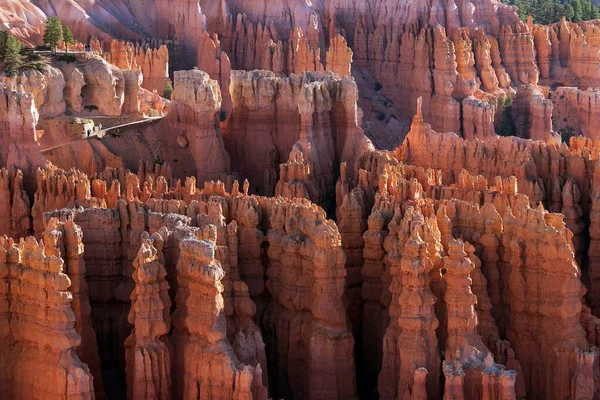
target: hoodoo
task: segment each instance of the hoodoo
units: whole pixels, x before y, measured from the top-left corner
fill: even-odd
[[[600,396],[600,7],[594,0],[431,0],[273,0],[113,0],[6,0],[0,3],[0,320],[0,399],[139,400],[372,400],[593,400]]]

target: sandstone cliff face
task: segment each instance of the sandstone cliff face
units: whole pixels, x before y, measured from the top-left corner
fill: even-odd
[[[560,133],[575,136],[579,135],[596,140],[600,138],[600,131],[597,122],[600,117],[598,116],[600,108],[600,94],[596,91],[589,89],[584,91],[577,88],[567,87],[560,87],[551,93],[551,99],[553,104],[552,121],[556,131]]]
[[[29,2],[15,1],[10,1],[3,5],[1,16],[2,23],[10,33],[16,36],[29,45],[41,42],[43,35],[43,23],[46,19],[43,11],[35,5]]]
[[[201,181],[207,181],[230,173],[229,156],[225,149],[217,121],[220,111],[222,96],[217,82],[209,78],[205,72],[197,70],[192,71],[176,71],[175,76],[175,89],[172,96],[172,102],[167,122],[168,126],[172,129],[171,136],[180,135],[177,139],[181,144],[189,147],[196,164],[196,176]]]
[[[13,77],[2,77],[3,83],[8,86],[18,86],[19,90],[23,90],[32,94],[35,106],[38,110],[40,118],[55,117],[65,112],[66,108],[65,100],[63,94],[63,89],[65,88],[66,82],[64,77],[60,70],[49,65],[44,73],[35,70],[25,71]]]
[[[162,95],[169,78],[169,52],[167,46],[163,44],[156,48],[147,43],[141,44],[121,41],[112,39],[108,44],[106,51],[103,50],[104,44],[99,42],[97,53],[101,55],[110,63],[121,69],[126,70],[140,71],[144,78],[143,87],[150,91],[155,90]]]
[[[278,163],[288,160],[304,159],[312,163],[308,174],[315,183],[317,193],[310,198],[321,204],[327,195],[333,193],[335,178],[333,168],[340,162],[351,163],[370,144],[362,132],[356,106],[357,90],[353,81],[330,74],[308,73],[284,79],[277,78],[272,74],[261,72],[235,72],[232,76],[232,91],[233,109],[224,129],[225,143],[232,157],[232,169],[257,186],[258,193],[274,194]],[[281,170],[280,179],[289,180],[295,173]],[[260,151],[247,152],[251,143],[260,143]],[[273,121],[265,126],[264,120]]]

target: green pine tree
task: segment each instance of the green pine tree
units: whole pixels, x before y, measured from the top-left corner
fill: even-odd
[[[525,21],[528,16],[532,16],[535,23],[542,24],[550,24],[558,22],[564,17],[569,21],[576,22],[600,18],[600,7],[594,4],[594,0],[501,0],[503,3],[516,6],[518,15],[521,20]]]
[[[65,44],[66,53],[68,53],[68,46],[73,43],[74,43],[74,40],[72,32],[68,26],[64,24],[63,29],[63,40]]]
[[[57,43],[63,39],[63,30],[61,20],[57,17],[51,17],[46,20],[45,26],[45,30],[43,39],[46,45],[52,48],[53,52],[56,50]]]
[[[5,53],[3,58],[5,67],[8,73],[14,73],[19,67],[23,65],[23,62],[21,58],[20,52],[22,48],[22,43],[12,36],[10,34],[6,40],[6,48]]]
[[[569,4],[573,7],[574,13],[574,15],[572,21],[574,22],[578,22],[582,20],[583,16],[583,8],[580,0],[571,0]]]
[[[565,16],[568,21],[573,21],[573,20],[575,13],[572,5],[570,4],[566,4],[565,8],[566,12]]]

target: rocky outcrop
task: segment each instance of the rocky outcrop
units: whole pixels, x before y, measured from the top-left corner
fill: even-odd
[[[230,162],[217,121],[219,117],[221,105],[221,93],[217,82],[211,79],[205,72],[197,70],[191,71],[175,71],[174,89],[170,111],[166,121],[159,129],[170,129],[170,135],[176,138],[181,147],[188,147],[194,159],[196,172],[194,175],[202,182],[221,177],[230,173]]]
[[[64,92],[67,109],[77,113],[83,111],[83,100],[81,94],[82,90],[86,84],[85,82],[85,78],[82,71],[74,65],[70,63],[66,63],[60,67],[65,78],[66,84]]]
[[[462,136],[467,140],[479,139],[484,140],[488,138],[496,136],[494,125],[495,117],[495,108],[489,103],[471,96],[464,99],[462,103]]]
[[[560,87],[551,93],[550,98],[553,104],[552,115],[553,128],[564,137],[579,135],[590,138],[595,140],[600,139],[600,128],[597,123],[600,118],[600,92],[589,89],[584,91],[573,87]]]
[[[545,141],[549,142],[554,141],[561,142],[552,129],[552,114],[553,106],[552,101],[548,100],[542,91],[536,87],[531,85],[524,85],[519,87],[512,106],[512,112],[515,117],[515,123],[518,136],[535,140]]]
[[[46,164],[46,158],[41,154],[35,128],[39,117],[32,94],[21,89],[11,89],[4,85],[0,85],[0,94],[2,101],[0,107],[0,124],[3,133],[0,139],[0,167],[15,167],[21,170],[25,179],[23,183],[26,191],[32,195],[35,186],[32,180],[36,169]]]
[[[157,90],[158,93],[162,94],[169,79],[169,52],[167,46],[163,44],[156,48],[147,43],[141,44],[121,41],[112,39],[109,44],[106,52],[102,51],[103,44],[101,42],[99,54],[103,56],[107,61],[123,70],[127,70],[140,71],[144,78],[143,87],[150,91]]]
[[[83,72],[85,80],[85,85],[82,89],[81,95],[84,106],[96,106],[100,115],[120,116],[122,107],[125,102],[125,81],[122,71],[116,67],[101,59],[95,58],[86,63],[83,68]]]
[[[280,172],[279,179],[285,182],[306,180],[294,172],[302,169],[315,184],[315,192],[310,186],[306,189],[310,199],[320,204],[334,193],[335,175],[335,166],[340,162],[352,163],[363,151],[371,146],[370,142],[364,135],[360,127],[360,118],[356,105],[358,97],[356,85],[352,80],[329,73],[305,73],[284,78],[277,78],[270,72],[237,72],[232,73],[232,89],[233,111],[227,119],[223,133],[225,144],[232,157],[232,168],[243,178],[247,178],[259,193],[274,194],[278,164],[289,159],[289,166]],[[291,166],[295,163],[310,162],[309,170]],[[290,192],[301,194],[305,189],[290,189]]]
[[[41,118],[55,117],[64,113],[66,109],[65,99],[63,93],[66,83],[65,78],[59,69],[48,65],[44,72],[40,72],[36,70],[30,70],[19,73],[12,77],[7,77],[3,76],[0,80],[9,87],[13,86],[17,87],[21,90],[31,93],[36,107]]]

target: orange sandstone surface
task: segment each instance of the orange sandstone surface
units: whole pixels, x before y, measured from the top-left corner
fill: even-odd
[[[76,62],[66,62],[47,56],[47,69],[0,76],[0,281],[0,398],[4,399],[317,400],[531,399],[590,400],[600,397],[600,21],[545,25],[519,21],[515,8],[492,0],[436,1],[381,0],[163,1],[6,0],[0,7],[1,26],[28,45],[40,44],[45,19],[56,14],[71,26],[78,43],[72,47]]]

